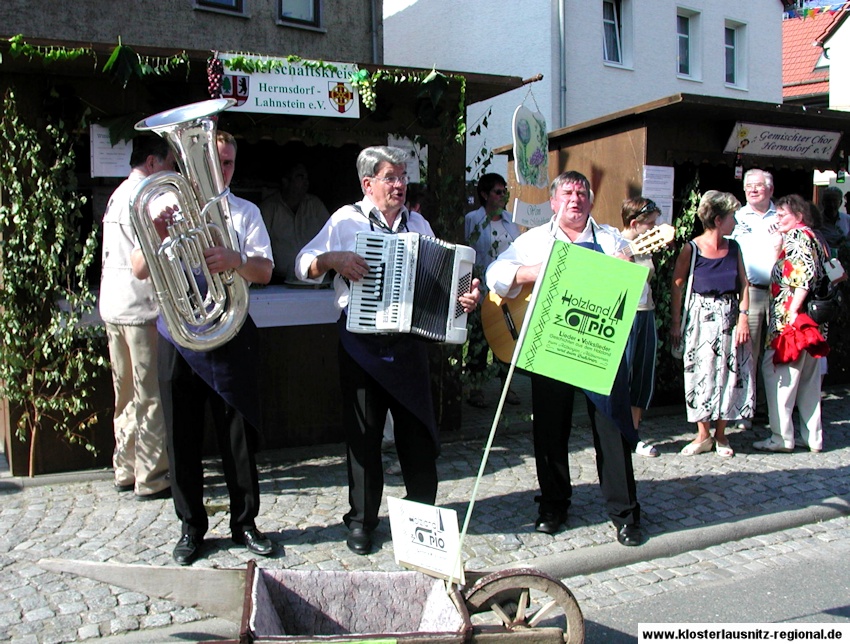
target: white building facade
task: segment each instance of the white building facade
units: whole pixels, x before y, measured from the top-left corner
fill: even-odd
[[[829,76],[829,108],[837,110],[850,111],[850,20],[845,19],[823,44],[828,54]]]
[[[384,0],[384,52],[386,64],[532,77],[542,73],[543,80],[469,108],[468,118],[472,130],[485,114],[489,125],[481,136],[469,138],[467,154],[473,180],[477,173],[473,161],[484,146],[489,149],[511,143],[511,118],[520,103],[545,116],[550,132],[673,94],[684,93],[782,103],[782,1],[778,0],[527,0],[520,3],[498,0]],[[507,164],[504,158],[496,158],[490,169],[504,174]]]

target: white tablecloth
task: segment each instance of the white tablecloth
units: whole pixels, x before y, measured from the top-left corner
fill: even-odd
[[[249,311],[256,325],[261,328],[306,325],[327,324],[336,322],[339,317],[339,311],[334,307],[334,289],[309,289],[291,288],[281,285],[272,285],[267,287],[251,289]]]

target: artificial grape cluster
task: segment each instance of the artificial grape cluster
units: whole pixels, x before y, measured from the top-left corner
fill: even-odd
[[[224,69],[222,61],[218,57],[213,57],[208,60],[207,66],[208,82],[208,89],[210,97],[214,99],[221,97],[222,93],[221,91]]]
[[[359,95],[366,107],[372,110],[375,110],[376,101],[375,94],[372,85],[368,83],[358,84],[358,89]]]

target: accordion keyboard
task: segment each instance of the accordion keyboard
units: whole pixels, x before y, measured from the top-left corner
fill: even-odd
[[[356,243],[355,252],[363,257],[370,266],[370,271],[352,290],[349,315],[355,317],[350,321],[363,331],[398,331],[404,328],[406,316],[409,330],[409,314],[405,316],[404,302],[412,302],[412,284],[409,292],[405,292],[405,284],[410,284],[409,269],[411,263],[405,261],[405,256],[411,254],[411,238],[400,235],[377,234],[358,234]]]
[[[362,279],[351,284],[347,321],[347,329],[354,333],[411,333],[433,341],[460,344],[466,341],[466,314],[457,301],[459,295],[468,291],[470,287],[475,251],[469,247],[451,244],[415,233],[403,233],[391,235],[363,230],[356,235],[355,251],[365,259],[370,268],[369,273]]]

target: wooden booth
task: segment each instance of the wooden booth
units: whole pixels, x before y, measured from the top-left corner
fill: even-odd
[[[452,241],[461,241],[464,204],[465,148],[461,127],[466,117],[458,108],[522,86],[519,78],[473,74],[437,73],[435,84],[432,70],[404,69],[357,64],[372,79],[376,103],[374,111],[361,102],[357,119],[295,115],[222,112],[218,127],[235,135],[239,146],[236,171],[231,187],[234,194],[259,202],[277,187],[283,168],[297,161],[306,164],[310,175],[310,192],[321,198],[330,212],[362,197],[355,166],[356,156],[364,146],[387,144],[389,135],[409,138],[427,148],[427,168],[422,178],[436,198],[433,212],[427,214],[437,235]],[[331,443],[342,440],[335,312],[332,289],[292,288],[283,283],[251,289],[250,311],[261,330],[261,362],[256,366],[261,378],[265,448]],[[53,64],[9,56],[1,42],[0,91],[13,87],[22,112],[31,115],[37,124],[60,117],[72,125],[88,110],[90,121],[132,136],[132,124],[145,117],[167,109],[209,98],[206,65],[209,51],[188,51],[188,64],[165,74],[130,79],[126,86],[116,83],[87,57]],[[456,431],[460,425],[460,382],[448,359],[461,349],[434,346],[433,386],[441,431]],[[88,132],[80,132],[77,153],[78,190],[88,198],[87,215],[97,226],[109,196],[121,179],[93,178],[90,173]],[[78,458],[64,457],[61,470],[110,464],[111,409],[103,408],[95,437],[101,453],[95,460],[83,449]],[[25,473],[26,459],[15,455],[27,447],[19,445],[13,431],[16,419],[5,413],[0,431],[15,474]],[[102,62],[108,57],[113,45],[90,45]],[[135,48],[143,56],[166,56],[174,53]],[[91,284],[99,284],[99,264],[92,267]],[[108,374],[103,383],[112,394]]]
[[[777,196],[794,193],[813,198],[813,170],[838,170],[850,147],[843,134],[850,129],[850,113],[832,110],[685,94],[677,94],[549,133],[549,179],[566,170],[576,170],[588,176],[595,195],[593,214],[598,221],[622,228],[620,208],[624,198],[641,195],[643,191],[643,174],[645,166],[662,166],[674,168],[673,216],[680,210],[686,188],[698,171],[700,190],[714,189],[731,192],[744,202],[743,183],[735,177],[735,165],[741,163],[744,170],[754,167],[768,170],[774,175]],[[738,152],[724,152],[738,122],[839,133],[839,143],[829,160],[752,155],[745,146]],[[496,151],[507,155],[512,169],[513,149],[504,147]],[[512,184],[511,193],[521,195],[520,188]]]

